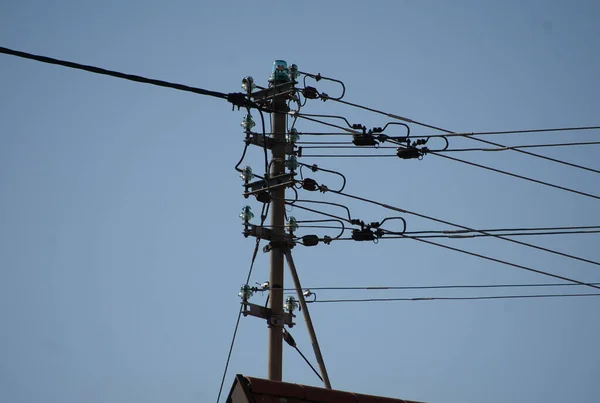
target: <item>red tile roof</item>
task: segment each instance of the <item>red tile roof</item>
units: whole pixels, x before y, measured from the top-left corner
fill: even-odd
[[[274,381],[263,379],[237,375],[226,403],[344,403],[419,403],[400,399],[396,399],[327,389],[290,383]],[[242,395],[245,399],[241,399]]]

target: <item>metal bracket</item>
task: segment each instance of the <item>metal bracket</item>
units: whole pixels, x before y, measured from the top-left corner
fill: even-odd
[[[242,314],[245,316],[252,316],[264,319],[271,325],[276,326],[281,326],[286,325],[291,328],[296,324],[293,322],[294,314],[285,311],[282,315],[272,315],[272,311],[271,308],[246,302],[242,302],[243,306]]]
[[[273,98],[273,97],[281,94],[287,92],[293,93],[295,91],[294,86],[298,83],[292,80],[272,87],[271,88],[267,88],[251,93],[250,96],[252,98],[258,103],[266,101]]]
[[[270,150],[278,143],[271,137],[265,137],[259,134],[254,134],[250,139],[250,144],[256,145],[260,147],[265,147]],[[295,155],[294,144],[286,142],[284,145],[284,150],[286,155]]]
[[[288,173],[286,174],[270,177],[266,180],[260,180],[246,184],[244,186],[246,190],[243,195],[246,199],[247,198],[252,195],[256,195],[258,199],[260,193],[264,193],[268,189],[274,190],[283,187],[291,187],[296,183],[294,179],[295,173]]]
[[[287,233],[283,234],[283,239],[281,239],[281,234],[280,236],[276,235],[272,229],[259,226],[251,224],[248,224],[243,233],[245,237],[250,236],[271,241],[275,238],[280,238],[275,242],[278,243],[277,247],[289,247],[294,245],[293,237]],[[281,243],[281,246],[278,245]]]

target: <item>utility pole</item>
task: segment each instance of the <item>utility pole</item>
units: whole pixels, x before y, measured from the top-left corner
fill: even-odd
[[[285,225],[285,186],[271,190],[271,228],[273,232],[273,240],[270,255],[270,298],[271,318],[268,331],[269,336],[268,373],[269,380],[282,381],[282,364],[283,328],[284,322],[283,318],[284,308],[283,292],[284,282],[284,247]],[[276,86],[285,82],[278,75],[276,63],[271,79],[271,85],[275,87],[272,102],[273,112],[271,116],[271,123],[273,142],[271,167],[270,176],[275,177],[285,174],[286,170],[285,162],[286,154],[286,115],[285,111],[287,107],[285,95],[280,94]]]
[[[265,133],[261,136],[251,133],[250,129],[254,124],[249,113],[242,124],[246,129],[247,144],[253,144],[271,150],[272,156],[264,179],[249,182],[253,171],[248,167],[240,171],[245,182],[245,198],[253,195],[261,202],[270,204],[271,220],[269,227],[252,225],[248,222],[252,215],[249,206],[245,206],[241,215],[245,224],[244,235],[268,240],[269,244],[262,250],[270,252],[270,274],[267,286],[263,286],[262,290],[269,289],[269,307],[249,303],[248,299],[256,289],[252,290],[248,284],[243,285],[239,294],[242,299],[244,317],[248,315],[266,319],[268,324],[268,379],[282,382],[282,355],[284,336],[284,325],[294,327],[293,314],[295,300],[284,308],[283,290],[284,286],[284,262],[287,258],[301,306],[305,313],[305,319],[313,347],[326,387],[331,388],[329,380],[296,270],[289,250],[295,246],[293,232],[297,225],[291,216],[288,229],[285,222],[286,188],[293,186],[298,182],[294,178],[298,164],[296,159],[295,142],[298,136],[287,132],[287,117],[290,110],[287,102],[294,99],[299,102],[298,98],[294,98],[296,79],[299,73],[296,64],[288,69],[286,61],[275,60],[268,87],[252,93],[253,81],[252,77],[245,77],[242,82],[250,97],[259,105],[271,111],[271,137]]]

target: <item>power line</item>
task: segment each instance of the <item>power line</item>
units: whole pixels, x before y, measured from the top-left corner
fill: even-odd
[[[220,398],[222,391],[233,349],[235,342],[238,329],[241,317],[243,310],[243,305],[241,304],[238,314],[227,358],[222,378],[216,403],[219,403]],[[260,242],[260,238],[257,238],[253,252],[250,265],[245,284],[249,283],[250,279],[258,252]],[[269,204],[264,204],[261,213],[261,226],[263,226],[266,219],[269,207]]]
[[[555,274],[536,269],[502,260],[456,248],[446,245],[440,244],[417,237],[413,237],[404,235],[400,235],[400,237],[409,238],[421,242],[455,251],[488,260],[503,264],[539,274],[590,287],[600,289],[600,287],[595,285]],[[534,245],[518,241],[495,234],[488,234],[491,236],[512,242],[553,253],[580,260],[587,261],[587,259],[584,259]],[[309,211],[338,219],[344,220],[343,218],[320,212],[316,210],[298,206],[295,206]],[[415,213],[410,212],[396,208],[392,208],[392,210],[416,215],[425,218],[433,219],[432,218]],[[439,220],[441,222],[447,223],[450,225],[458,226],[457,225]],[[600,263],[592,261],[588,262],[599,265]],[[334,193],[343,194],[340,192],[336,192]]]
[[[600,173],[600,171],[591,168],[550,157],[523,150],[524,147],[508,147],[499,143],[493,142],[486,140],[474,137],[466,136],[462,136],[479,142],[480,142],[498,147],[501,149],[508,149],[513,151],[531,156],[553,162],[572,167],[593,172]]]
[[[586,234],[595,234],[600,233],[600,230],[578,230],[576,231],[551,231],[529,232],[513,232],[501,233],[502,236],[529,236],[552,235],[563,235]],[[461,239],[470,238],[489,237],[493,237],[493,234],[483,234],[478,234],[438,234],[416,235],[415,238],[438,238]],[[384,239],[401,238],[401,236],[387,236],[380,239]],[[412,232],[406,232],[405,235],[410,235]]]
[[[243,305],[240,305],[240,309],[238,314],[235,327],[233,332],[232,339],[227,357],[225,366],[217,398],[216,403],[218,403],[220,399],[222,392],[228,368],[232,353],[239,325],[243,310]],[[257,255],[259,249],[260,239],[261,238],[257,238],[256,241],[246,282],[245,284],[248,284],[253,268]]]
[[[519,288],[542,287],[573,287],[580,286],[579,284],[565,283],[532,283],[528,284],[491,284],[469,285],[442,285],[420,286],[340,286],[310,287],[303,287],[306,289],[312,291],[358,291],[356,290],[373,291],[400,290],[422,290],[445,289],[478,289],[501,288]],[[283,291],[295,291],[295,289],[287,288]],[[588,283],[594,285],[600,285],[600,283]]]
[[[539,274],[550,277],[575,283],[581,285],[583,285],[598,289],[600,289],[600,286],[593,285],[590,283],[581,282],[581,281],[569,278],[551,273],[510,262],[494,258],[484,255],[445,245],[423,239],[412,237],[407,237],[420,242],[439,247],[480,258],[510,266]]]
[[[528,227],[506,228],[500,228],[484,229],[473,231],[463,229],[459,230],[437,230],[417,231],[407,232],[404,234],[417,235],[417,234],[432,233],[460,234],[471,232],[477,232],[481,231],[490,232],[522,231],[550,231],[575,230],[600,229],[600,226],[592,225],[587,226],[570,226],[548,227]]]
[[[429,154],[459,162],[476,167],[528,181],[572,193],[600,200],[600,196],[595,195],[558,185],[517,174],[464,160],[440,154],[442,152],[451,150],[438,151],[428,151]],[[360,154],[303,154],[303,157],[310,158],[397,158],[396,155]],[[507,147],[501,144],[484,141],[484,142],[508,149],[513,149],[516,151],[571,166],[592,172],[600,173],[600,171],[595,169],[578,165],[528,152],[514,148]],[[310,118],[305,117],[300,115],[300,117],[322,124],[335,127],[350,132],[359,133],[336,125]],[[419,124],[449,133],[454,133],[447,130],[424,124],[419,122]],[[386,140],[398,144],[392,139]],[[468,136],[463,137],[479,140]]]
[[[550,187],[572,193],[591,198],[595,199],[600,200],[600,196],[595,195],[577,190],[558,185],[528,177],[521,175],[479,164],[445,155],[439,154],[436,152],[431,152],[429,153],[439,157],[462,163],[487,170],[499,173],[516,178]]]
[[[600,233],[600,227],[596,226],[586,226],[582,227],[551,227],[544,231],[544,228],[539,228],[534,231],[527,228],[519,229],[483,229],[475,231],[494,232],[502,232],[498,235],[507,236],[528,236],[551,235],[567,235],[590,234],[595,234]],[[493,234],[472,233],[471,231],[457,230],[458,231],[448,230],[431,230],[429,231],[407,231],[402,234],[404,235],[392,236],[383,236],[379,239],[406,239],[405,235],[417,238],[436,238],[463,239],[483,237],[493,237]],[[341,226],[323,225],[306,225],[300,224],[308,221],[302,220],[298,221],[300,229],[306,228],[321,229],[336,229],[340,230]],[[338,238],[335,240],[355,240],[352,238]],[[344,228],[343,231],[349,231],[353,228]],[[504,232],[506,231],[522,231],[520,232]],[[332,221],[330,220],[314,220],[317,221]],[[585,229],[587,228],[597,228],[595,229]],[[383,229],[385,235],[385,230]]]
[[[403,298],[376,298],[354,299],[336,299],[322,300],[306,301],[312,303],[342,303],[365,302],[376,302],[419,301],[432,301],[436,300],[443,301],[454,301],[477,300],[488,300],[511,299],[522,299],[545,298],[557,298],[580,297],[596,297],[600,296],[600,293],[581,293],[577,294],[545,294],[523,295],[512,295],[490,296],[455,297],[425,297]]]
[[[401,235],[387,235],[384,229],[384,235],[378,240],[401,239],[405,239],[409,236],[421,239],[441,238],[448,239],[466,239],[488,237],[495,237],[494,234],[469,233],[461,234],[445,234],[441,233],[437,234],[423,234],[413,235],[415,232],[406,232]],[[497,234],[504,237],[509,236],[513,237],[520,236],[534,236],[557,235],[571,235],[594,234],[600,233],[600,230],[579,230],[577,231],[552,231],[530,232],[509,232]],[[328,226],[302,226],[301,224],[300,228],[316,228],[331,229],[338,228],[340,227]],[[337,241],[349,241],[356,240],[353,238],[340,238],[333,239]],[[351,230],[351,228],[346,228],[345,231]]]
[[[447,134],[439,135],[441,134],[427,134],[415,136],[421,138],[426,137],[430,138],[443,137],[457,137],[480,136],[516,134],[526,134],[535,133],[552,132],[575,131],[588,131],[599,130],[600,126],[579,126],[577,127],[567,127],[555,128],[533,129],[515,130],[507,131],[492,131],[470,132],[452,132],[448,131]],[[325,136],[329,135],[334,136],[340,135],[345,137],[353,133],[345,132],[297,132],[301,135],[306,135]],[[437,131],[442,129],[436,128]]]
[[[390,210],[412,215],[440,223],[456,227],[473,232],[476,232],[484,234],[513,243],[547,252],[569,258],[600,266],[600,262],[593,261],[550,249],[509,238],[499,235],[457,224],[422,214],[403,209],[373,200],[334,190],[327,190],[330,192],[361,201],[377,205]],[[425,242],[430,242],[412,237],[410,238]]]
[[[338,99],[331,98],[332,101],[339,102],[351,106],[377,113],[399,120],[435,130],[441,131],[450,135],[455,135],[492,145],[499,147],[507,147],[501,144],[474,137],[470,137],[474,134],[466,134],[453,132],[449,130],[417,121],[397,115],[370,108]],[[481,132],[478,134],[500,134],[523,133],[568,131],[579,130],[587,130],[600,129],[600,126],[590,126],[586,127],[565,128],[543,129],[538,129],[509,131]],[[520,153],[561,164],[589,171],[590,168],[534,153],[515,148],[513,150]]]
[[[241,93],[224,93],[176,83],[139,76],[106,69],[94,66],[81,64],[77,63],[39,55],[32,54],[3,47],[0,47],[0,53],[37,61],[44,63],[66,67],[102,75],[110,76],[136,82],[184,91],[202,95],[224,99],[237,106],[240,106],[257,108],[257,105],[247,100],[245,94]]]
[[[458,136],[463,137],[474,136],[491,135],[520,134],[549,132],[576,131],[585,131],[596,130],[600,129],[600,126],[580,126],[578,127],[569,127],[553,128],[531,129],[518,130],[504,131],[494,131],[472,132],[466,132],[460,133],[454,132],[450,132],[443,136],[450,137]],[[434,128],[437,130],[444,130],[439,128]],[[434,137],[432,136],[426,136],[429,137]]]
[[[441,150],[433,150],[433,151],[446,153],[451,152],[472,152],[476,151],[487,152],[492,152],[507,151],[516,149],[531,148],[545,148],[562,147],[583,146],[600,145],[600,141],[595,141],[591,142],[579,142],[559,143],[529,144],[491,148],[453,148]],[[399,147],[393,146],[374,146],[370,147],[362,146],[358,147],[351,142],[297,142],[297,144],[303,144],[302,149],[354,149],[371,148],[376,150],[385,149],[396,149]],[[585,168],[595,172],[600,172],[590,168]],[[305,146],[304,144],[310,144]]]
[[[558,185],[532,178],[491,167],[449,156],[441,154],[436,151],[430,151],[427,153],[443,158],[491,171],[509,176],[531,182],[576,194],[587,197],[600,200],[600,196],[595,195],[577,190]],[[395,155],[362,154],[304,154],[301,156],[308,158],[399,158]],[[588,169],[594,172],[597,170]]]
[[[600,145],[600,142],[596,141],[591,142],[581,142],[559,143],[534,144],[530,144],[510,146],[506,146],[494,148],[466,148],[458,149],[454,148],[446,150],[440,150],[437,152],[458,152],[481,151],[488,151],[492,152],[513,150],[527,148],[541,148],[564,147],[581,146]],[[590,168],[582,167],[582,168],[596,172],[600,172]]]

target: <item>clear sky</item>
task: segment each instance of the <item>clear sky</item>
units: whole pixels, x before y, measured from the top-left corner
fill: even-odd
[[[260,212],[259,202],[241,197],[241,182],[233,168],[243,150],[242,115],[224,101],[0,55],[0,401],[13,403],[146,402],[215,402],[239,304],[238,291],[247,274],[254,241],[243,237],[238,213],[245,203]],[[340,78],[347,86],[346,99],[456,131],[470,131],[599,125],[600,3],[593,1],[383,1],[273,2],[4,0],[0,2],[0,46],[8,47],[224,92],[239,91],[240,79],[249,74],[264,86],[274,59],[284,59],[307,71]],[[597,382],[600,376],[598,298],[569,299],[312,304],[310,308],[333,386],[337,389],[438,403],[598,401]],[[427,155],[422,161],[391,158],[301,160],[345,173],[348,192],[476,228],[600,225],[599,200],[557,190]],[[312,248],[296,247],[293,252],[303,284],[307,287],[381,285],[399,286],[555,282],[549,278],[405,239],[366,243],[341,242]],[[442,243],[585,281],[600,281],[600,267],[493,239],[441,240]],[[509,152],[452,155],[593,194],[600,194],[597,174]],[[241,323],[225,387],[227,392],[236,373],[266,378],[267,330],[263,320],[245,317]],[[598,235],[529,237],[521,240],[593,260],[600,260]],[[437,291],[317,292],[318,299],[342,298],[498,295],[511,290]],[[388,119],[330,102],[312,101],[302,112],[340,115],[369,127],[385,125]],[[599,170],[599,146],[532,150]],[[284,380],[317,386],[320,382],[294,351],[284,345]],[[505,144],[598,140],[598,132],[494,137]],[[347,203],[355,217],[377,222],[391,212],[334,195],[315,195],[316,199]],[[300,314],[292,332],[301,350],[315,362]],[[259,253],[251,283],[268,280],[268,255]],[[407,216],[409,230],[443,229],[438,224]],[[250,149],[245,162],[260,172],[262,150]],[[314,177],[334,188],[337,178],[319,174]],[[454,140],[452,147],[475,147],[468,140]],[[582,287],[562,287],[563,292],[594,292]],[[297,219],[319,218],[296,209]],[[321,128],[298,122],[300,132]],[[414,127],[413,133],[429,134],[433,131]],[[513,292],[556,292],[536,289]],[[333,95],[335,87],[319,87]]]

